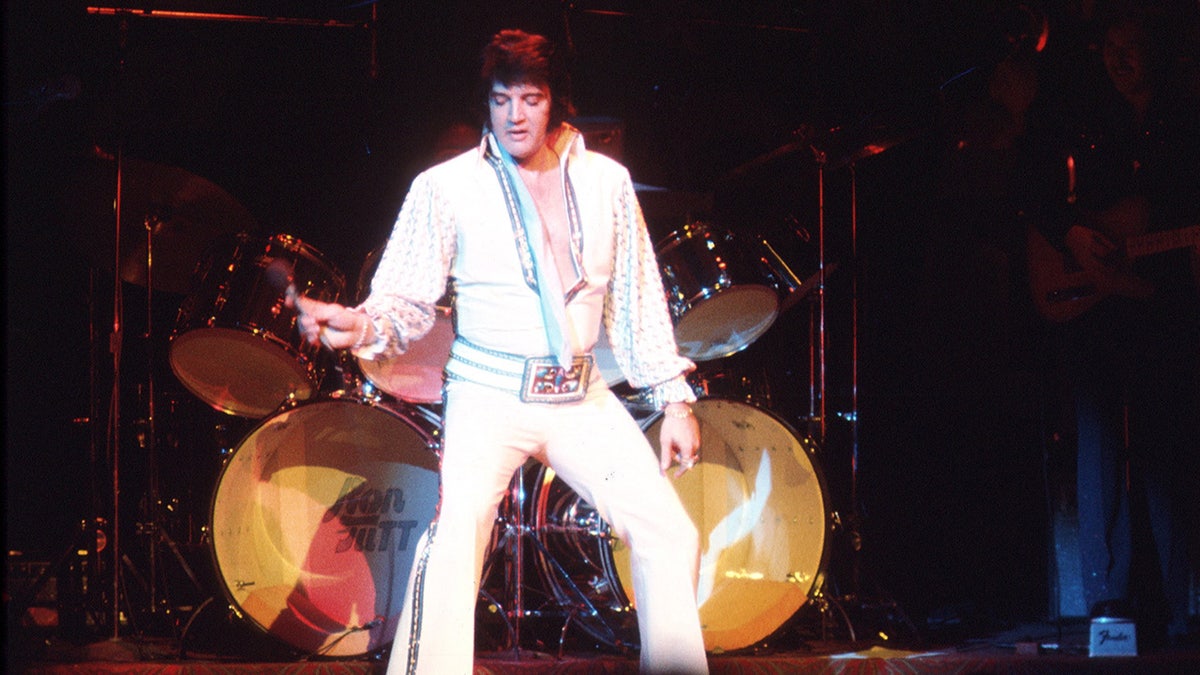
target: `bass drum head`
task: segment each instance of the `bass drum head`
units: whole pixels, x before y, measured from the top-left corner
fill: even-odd
[[[798,611],[820,585],[826,561],[830,521],[825,480],[814,458],[815,444],[799,437],[774,415],[753,405],[710,397],[693,403],[701,434],[700,462],[673,483],[701,536],[701,557],[698,601],[705,646],[708,651],[730,651],[750,646],[771,634]],[[629,551],[624,545],[614,545],[613,554],[620,579],[627,592],[633,588]],[[657,412],[643,428],[657,454],[662,414]]]
[[[437,423],[431,413],[415,407],[392,408],[357,397],[337,393],[283,409],[254,428],[233,453],[219,479],[212,505],[212,544],[215,563],[228,600],[258,628],[299,650],[317,655],[341,657],[368,654],[391,641],[405,600],[406,585],[418,540],[433,518],[438,496]]]

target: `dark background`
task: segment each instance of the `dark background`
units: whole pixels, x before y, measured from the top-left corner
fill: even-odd
[[[112,475],[106,438],[113,365],[109,344],[116,296],[122,299],[125,331],[120,396],[122,503],[132,510],[145,498],[149,462],[158,461],[162,491],[179,498],[190,519],[203,521],[223,449],[233,448],[252,422],[208,411],[176,381],[163,356],[183,294],[122,281],[113,293],[110,159],[115,154],[185,171],[215,183],[251,214],[258,232],[292,234],[326,255],[353,285],[368,253],[384,242],[411,179],[431,158],[439,131],[476,113],[472,95],[479,49],[492,32],[508,25],[540,31],[571,47],[579,115],[619,121],[624,159],[636,182],[712,199],[711,219],[740,235],[764,234],[801,272],[816,272],[816,235],[823,173],[827,260],[837,263],[826,290],[828,434],[820,453],[832,509],[862,533],[862,553],[854,555],[844,529],[830,539],[830,588],[896,600],[920,627],[960,621],[1002,622],[1052,613],[1050,578],[1051,519],[1065,488],[1053,369],[1041,354],[1041,328],[1024,293],[1021,234],[984,210],[948,209],[949,140],[965,109],[982,104],[991,67],[1029,36],[1032,16],[1047,16],[1052,43],[1079,26],[1068,7],[1045,12],[1034,2],[690,2],[377,2],[374,30],[366,28],[373,6],[318,2],[163,2],[146,7],[286,18],[292,21],[253,22],[96,15],[79,2],[6,2],[6,547],[26,560],[54,560],[86,519],[109,514]],[[763,404],[802,434],[809,428],[813,303],[801,302],[742,354],[701,365],[707,374],[751,381]],[[145,383],[155,381],[160,441],[154,458],[134,439],[146,411]],[[696,215],[680,207],[649,208],[658,194],[645,195],[652,234],[660,238]],[[242,226],[214,216],[186,225],[201,240]],[[133,534],[122,545],[137,553],[147,542]],[[798,139],[800,150],[758,159]],[[824,172],[810,148],[827,150]]]

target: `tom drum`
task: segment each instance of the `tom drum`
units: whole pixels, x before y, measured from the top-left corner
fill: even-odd
[[[726,357],[742,350],[770,328],[780,311],[780,296],[771,272],[732,232],[698,221],[670,234],[655,246],[679,352],[697,362]]]
[[[389,359],[358,359],[359,368],[364,376],[380,390],[407,402],[430,404],[439,403],[442,399],[442,374],[455,338],[453,319],[453,293],[448,289],[435,307],[435,322],[429,333],[421,339],[410,344],[409,350],[397,357]],[[364,301],[369,293],[371,280],[377,268],[383,249],[377,249],[369,254],[360,273],[358,285],[359,301]]]
[[[219,411],[251,418],[262,418],[278,408],[288,398],[307,399],[318,390],[324,370],[318,360],[319,348],[304,341],[296,328],[296,312],[284,306],[284,293],[269,281],[265,268],[276,258],[291,262],[295,287],[300,294],[320,301],[336,301],[346,284],[342,275],[317,249],[285,234],[264,238],[240,233],[212,245],[195,269],[191,292],[180,307],[170,345],[170,365],[181,383],[201,399]]]

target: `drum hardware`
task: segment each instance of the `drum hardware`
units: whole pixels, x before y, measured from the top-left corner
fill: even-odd
[[[780,293],[780,316],[802,301],[813,297],[812,292],[818,287],[818,283],[832,275],[837,269],[838,265],[836,261],[826,259],[822,262],[818,261],[820,256],[813,242],[813,233],[793,214],[788,214],[782,222],[777,224],[782,231],[772,230],[773,236],[783,236],[785,241],[800,242],[807,248],[806,253],[818,253],[818,260],[806,255],[802,261],[805,267],[797,267],[786,262],[788,256],[781,254],[761,232],[756,237],[765,254],[763,262]]]
[[[105,441],[110,472],[111,517],[108,546],[110,550],[109,627],[113,640],[119,640],[122,622],[121,603],[122,596],[122,563],[129,559],[123,553],[121,506],[121,465],[124,424],[121,415],[125,310],[122,299],[124,282],[146,287],[147,307],[153,305],[153,291],[180,292],[199,249],[220,232],[254,225],[249,212],[215,184],[182,170],[125,156],[126,127],[125,107],[119,105],[115,130],[116,144],[112,154],[96,151],[90,175],[81,181],[75,214],[83,224],[112,223],[112,228],[86,229],[79,238],[84,251],[95,258],[99,268],[113,271],[112,325],[107,345],[112,359],[112,378]],[[130,14],[122,14],[117,21],[115,87],[118,96],[125,96]],[[147,449],[151,464],[148,468],[153,486],[158,471],[155,443],[154,381],[151,373],[147,382]],[[159,610],[156,575],[158,548],[156,541],[150,548],[150,611]],[[150,344],[154,335],[152,323],[147,317],[146,343]],[[152,349],[148,348],[149,372],[153,373]]]
[[[864,608],[873,605],[887,607],[889,615],[898,615],[902,623],[915,634],[916,630],[900,607],[892,600],[868,602],[863,596],[861,585],[864,542],[861,523],[859,488],[858,484],[860,460],[859,429],[860,421],[859,390],[860,318],[859,295],[860,269],[858,253],[859,223],[858,217],[857,162],[875,156],[916,137],[921,132],[914,110],[904,110],[901,115],[868,115],[847,128],[834,127],[812,147],[817,165],[820,233],[822,269],[818,314],[820,380],[817,389],[821,403],[812,410],[818,417],[821,439],[827,438],[826,376],[826,358],[827,338],[825,329],[826,307],[824,290],[825,220],[825,173],[827,169],[847,168],[849,178],[850,222],[850,322],[850,410],[836,412],[836,417],[847,422],[849,433],[849,512],[837,516],[838,531],[848,539],[850,552],[849,587],[838,597],[828,597],[843,616],[847,616],[845,604]],[[853,637],[854,625],[847,619],[846,623]]]
[[[525,498],[524,467],[516,471],[511,481],[506,498],[501,502],[496,524],[500,531],[493,533],[493,554],[485,564],[481,579],[488,578],[491,566],[495,564],[496,553],[501,553],[506,557],[503,569],[505,600],[511,600],[511,606],[506,610],[503,602],[497,600],[494,594],[481,587],[481,594],[493,604],[495,611],[504,621],[507,635],[505,650],[511,650],[513,657],[519,659],[521,651],[521,624],[523,618],[532,614],[525,606],[525,558],[524,543],[530,532],[525,520]]]
[[[147,472],[145,478],[149,485],[141,500],[134,532],[153,552],[138,562],[147,566],[147,578],[154,583],[143,590],[151,595],[153,609],[149,615],[167,635],[178,636],[181,615],[195,611],[198,604],[213,592],[209,544],[209,513],[213,485],[232,443],[230,437],[243,434],[249,427],[232,425],[233,420],[210,409],[187,392],[178,389],[171,392],[159,392],[156,407],[159,421],[156,426],[154,472]],[[137,420],[137,444],[144,449],[149,443],[145,420]]]
[[[689,375],[688,380],[697,398],[720,398],[739,401],[767,409],[771,409],[771,389],[765,370],[757,372],[752,376],[744,372],[737,372],[729,368],[709,369],[701,368]]]
[[[114,275],[113,328],[109,343],[113,358],[113,387],[111,392],[109,454],[112,472],[112,564],[113,586],[111,590],[113,638],[120,632],[121,562],[134,577],[141,577],[148,597],[145,609],[153,618],[169,610],[159,587],[161,554],[164,549],[172,552],[186,575],[194,581],[196,576],[161,523],[161,494],[159,490],[158,413],[156,403],[154,300],[156,291],[177,292],[181,270],[191,269],[196,248],[222,227],[251,221],[246,210],[214,184],[180,169],[124,157],[120,149],[114,157],[100,157],[101,174],[114,172],[116,199],[110,199],[115,217],[115,230],[111,244],[96,243],[93,252],[111,250]],[[147,376],[143,390],[146,418],[135,421],[136,434],[147,457],[148,492],[142,515],[147,521],[135,524],[139,534],[149,534],[147,571],[143,577],[120,547],[122,523],[119,516],[121,483],[120,471],[122,436],[120,409],[125,312],[122,296],[125,282],[144,287],[147,312],[145,331],[140,336],[146,347]],[[98,180],[83,181],[81,205],[88,206],[90,192],[102,191]],[[140,244],[132,233],[140,231],[144,239]]]
[[[559,605],[570,608],[560,634],[560,642],[573,623],[598,642],[623,652],[637,647],[639,642],[633,605],[621,585],[613,560],[612,548],[620,545],[596,510],[575,492],[548,467],[540,465],[535,481],[532,513],[535,531],[542,550],[549,553],[537,559],[549,590]]]
[[[161,568],[162,551],[167,551],[198,593],[205,593],[204,587],[166,527],[167,505],[163,498],[159,460],[160,445],[154,371],[152,365],[147,374],[146,399],[147,417],[143,420],[135,420],[137,442],[147,453],[147,492],[140,509],[143,520],[134,524],[135,534],[145,537],[147,550],[148,579],[143,582],[147,596],[147,611],[151,620],[166,622],[167,618],[174,610],[166,588],[159,585],[165,578],[165,570]],[[148,345],[153,335],[152,320],[148,312],[146,338]],[[122,557],[137,577],[137,570],[127,556]],[[153,354],[153,348],[147,347],[148,354]],[[147,250],[152,250],[148,243]]]
[[[109,230],[104,232],[83,226],[73,237],[74,243],[97,267],[118,272],[121,281],[139,286],[151,286],[156,290],[175,295],[183,295],[189,291],[191,275],[197,261],[210,243],[221,237],[258,228],[256,220],[242,204],[212,181],[181,168],[131,157],[120,157],[122,204],[121,240],[115,243]],[[113,214],[114,188],[118,161],[115,155],[96,149],[79,178],[66,209],[68,217],[84,226],[98,222],[108,223]]]
[[[614,647],[628,648],[636,643],[633,639],[623,640],[619,629],[607,625],[603,612],[576,581],[543,540],[549,528],[544,519],[550,481],[554,479],[553,471],[533,460],[515,472],[506,497],[501,503],[490,555],[485,564],[481,578],[485,582],[491,577],[494,566],[503,561],[503,598],[512,602],[507,610],[497,593],[481,585],[480,595],[490,604],[488,610],[500,616],[504,622],[507,641],[503,648],[515,659],[520,659],[522,651],[522,621],[527,618],[541,618],[545,616],[544,610],[529,609],[526,605],[527,573],[525,543],[530,543],[536,554],[535,560],[555,609],[566,613],[558,630],[558,658],[564,655],[568,633],[572,625],[578,625],[598,640]],[[526,471],[537,471],[539,480],[531,487],[537,498],[531,503],[527,500]],[[534,523],[528,523],[527,508],[532,512]]]

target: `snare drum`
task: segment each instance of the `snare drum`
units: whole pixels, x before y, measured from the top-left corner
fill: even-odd
[[[422,408],[400,404],[389,406],[355,394],[336,392],[305,402],[291,402],[251,431],[233,453],[221,474],[212,503],[212,549],[227,599],[257,628],[299,650],[324,656],[352,656],[373,652],[391,642],[405,602],[406,585],[419,538],[434,516],[439,493],[437,448],[440,432],[436,416]]]
[[[680,354],[698,362],[725,357],[742,350],[769,329],[777,317],[780,307],[780,296],[772,272],[748,246],[735,238],[732,232],[697,221],[669,235],[655,246]]]
[[[223,239],[211,246],[196,268],[190,293],[179,310],[170,345],[170,362],[175,375],[190,391],[217,410],[244,417],[261,418],[273,412],[288,398],[309,399],[317,390],[324,373],[317,359],[320,347],[305,342],[296,327],[296,312],[284,306],[284,293],[268,280],[265,268],[278,257],[292,263],[295,289],[302,295],[319,301],[336,302],[346,283],[340,272],[314,247],[282,233],[265,239],[243,233]]]

